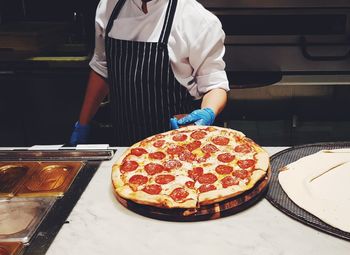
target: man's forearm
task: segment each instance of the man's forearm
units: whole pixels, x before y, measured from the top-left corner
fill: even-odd
[[[213,89],[204,95],[202,101],[201,108],[210,108],[214,111],[215,115],[218,115],[224,108],[226,104],[227,100],[227,93],[225,90],[221,89]]]
[[[90,73],[84,100],[80,114],[79,120],[80,124],[85,125],[89,123],[97,111],[101,103],[106,96],[109,92],[108,84],[107,83],[104,77],[101,76],[94,71],[92,70]]]

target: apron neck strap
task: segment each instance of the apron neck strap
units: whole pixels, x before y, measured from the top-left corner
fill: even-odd
[[[175,15],[177,4],[177,0],[169,0],[168,6],[167,8],[163,26],[159,40],[160,43],[167,45],[170,34],[171,28],[172,28],[173,20]]]
[[[110,31],[113,25],[114,21],[119,14],[119,13],[121,9],[124,5],[126,1],[127,0],[118,0],[117,4],[116,5],[113,10],[108,22],[105,33],[105,37],[107,38]]]

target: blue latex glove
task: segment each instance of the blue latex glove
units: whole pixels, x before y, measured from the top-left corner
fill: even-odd
[[[170,119],[170,124],[172,129],[176,129],[179,128],[177,121],[178,123],[178,121],[175,117]]]
[[[208,108],[203,108],[205,109],[198,109],[190,113],[190,114],[179,120],[175,118],[171,118],[170,121],[171,127],[174,129],[179,128],[179,126],[189,124],[194,122],[195,125],[209,125],[213,124],[214,121],[216,116],[212,109]]]
[[[78,122],[76,122],[74,128],[73,132],[70,139],[70,144],[73,146],[77,146],[75,145],[79,144],[87,143],[88,136],[90,131],[90,125],[82,125]]]

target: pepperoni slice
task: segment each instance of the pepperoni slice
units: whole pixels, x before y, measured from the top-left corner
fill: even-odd
[[[121,171],[122,173],[126,172],[130,172],[136,170],[138,167],[139,166],[137,162],[135,161],[129,161],[127,160],[126,162],[125,160],[121,166]]]
[[[145,140],[147,145],[151,142],[155,142],[164,138],[165,136],[166,135],[158,134],[156,135],[155,135],[151,137],[148,139],[143,140],[144,142]]]
[[[233,173],[233,175],[241,179],[245,179],[250,176],[250,172],[246,170],[235,170]]]
[[[156,184],[153,184],[149,185],[142,189],[145,192],[152,195],[155,195],[160,193],[162,189],[160,185]]]
[[[222,162],[226,163],[230,162],[234,160],[235,156],[229,153],[222,153],[224,154],[219,154],[217,157],[218,160]]]
[[[154,142],[153,145],[154,147],[158,148],[162,147],[165,143],[165,140],[158,140]]]
[[[165,135],[161,134],[156,134],[153,138],[152,140],[158,140],[165,137]]]
[[[208,134],[204,131],[198,130],[200,131],[195,131],[189,136],[192,138],[196,140],[200,140],[204,138],[204,137]]]
[[[215,145],[211,144],[208,144],[201,148],[201,150],[205,153],[210,153],[215,152],[219,150]]]
[[[185,161],[190,162],[194,161],[196,157],[197,156],[189,151],[186,150],[184,151],[179,154],[179,158],[181,161]]]
[[[163,174],[165,175],[159,175],[155,178],[155,182],[159,184],[166,184],[171,182],[175,180],[175,177],[173,175],[167,174]]]
[[[237,185],[239,184],[239,182],[238,178],[230,176],[226,176],[226,177],[221,180],[221,181],[223,188],[226,188],[230,186]]]
[[[201,167],[197,167],[193,168],[193,170],[189,170],[188,172],[188,176],[192,179],[196,181],[202,174],[203,176],[203,168]]]
[[[203,184],[205,185],[201,185],[198,190],[199,190],[200,194],[201,193],[207,192],[212,190],[216,190],[216,187],[214,185],[210,184]]]
[[[210,184],[214,183],[217,179],[216,175],[215,175],[211,173],[207,173],[205,174],[204,174],[200,176],[199,175],[198,181],[199,183],[204,184]]]
[[[178,142],[179,141],[185,141],[187,139],[187,135],[186,134],[178,133],[179,134],[175,134],[172,138],[173,140]]]
[[[131,154],[136,156],[140,156],[144,154],[147,154],[148,153],[147,150],[144,149],[139,147],[140,148],[135,148],[131,149]]]
[[[136,175],[132,176],[129,180],[129,183],[137,185],[142,185],[146,183],[147,183],[148,179],[146,176],[140,175]]]
[[[193,189],[195,184],[195,182],[191,181],[187,181],[185,184],[188,188]]]
[[[252,148],[247,144],[240,144],[242,145],[237,145],[234,149],[235,152],[240,153],[248,153],[252,151]]]
[[[162,152],[153,152],[155,153],[150,153],[149,156],[149,158],[154,159],[158,159],[160,160],[166,157],[166,155]]]
[[[186,148],[190,151],[192,151],[200,147],[201,146],[201,142],[199,141],[196,141],[192,142],[186,145]]]
[[[229,138],[222,136],[217,136],[212,139],[212,140],[214,144],[223,146],[228,144],[230,140],[229,139]]]
[[[165,170],[164,166],[161,165],[156,163],[148,163],[150,164],[146,164],[144,168],[145,170],[149,175],[153,175],[161,172]]]
[[[184,188],[177,188],[175,189],[171,192],[170,197],[175,201],[181,201],[185,199],[189,194]]]
[[[164,163],[164,167],[169,171],[173,169],[179,168],[183,165],[182,164],[180,161],[176,160],[169,160]]]
[[[218,165],[215,169],[216,172],[220,174],[229,174],[233,171],[233,167],[225,165]]]
[[[238,160],[238,162],[237,163],[240,168],[245,169],[249,168],[255,165],[255,160],[250,159],[247,159],[243,160]]]
[[[167,150],[167,153],[172,155],[179,154],[184,151],[184,147],[173,144],[171,144]]]

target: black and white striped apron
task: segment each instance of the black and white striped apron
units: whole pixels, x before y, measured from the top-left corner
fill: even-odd
[[[193,100],[186,88],[179,83],[174,76],[170,63],[167,44],[170,33],[177,4],[177,0],[169,0],[164,23],[159,40],[158,42],[145,42],[121,40],[112,38],[108,36],[113,24],[125,2],[130,0],[119,0],[114,9],[108,23],[106,30],[106,54],[108,70],[108,80],[110,88],[110,97],[112,112],[113,129],[115,134],[114,145],[123,146],[128,146],[151,135],[169,130],[170,126],[169,120],[174,114],[187,113],[191,111],[191,103]]]

